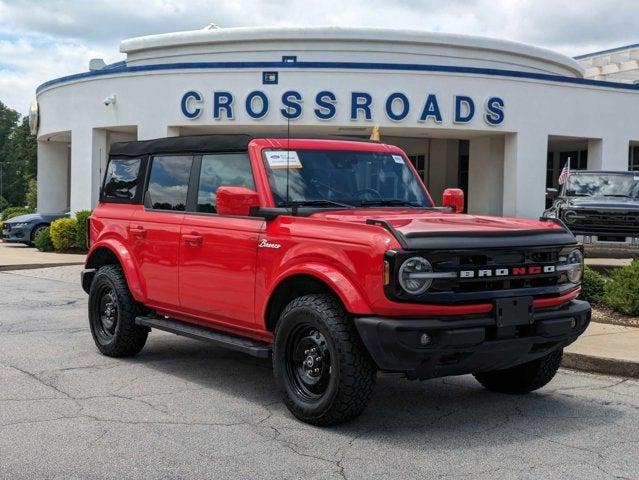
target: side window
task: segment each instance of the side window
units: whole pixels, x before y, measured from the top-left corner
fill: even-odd
[[[216,213],[216,197],[217,189],[221,186],[240,186],[252,189],[256,189],[253,178],[249,159],[247,153],[239,153],[235,154],[213,154],[203,155],[201,165],[198,190],[197,212]]]
[[[136,196],[137,190],[139,183],[139,175],[141,159],[137,158],[129,159],[118,158],[110,160],[106,171],[104,185],[102,194],[105,199],[113,201],[123,200],[132,201]]]
[[[148,197],[147,201],[153,209],[180,211],[186,211],[187,195],[193,156],[175,155],[173,156],[157,156],[152,159],[151,169],[148,188]]]

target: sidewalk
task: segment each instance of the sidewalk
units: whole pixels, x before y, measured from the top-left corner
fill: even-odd
[[[631,264],[632,260],[631,258],[622,259],[610,258],[593,258],[585,257],[585,263],[586,265],[596,269],[607,269],[627,266]]]
[[[11,270],[40,268],[58,266],[84,264],[85,254],[66,254],[50,252],[40,252],[36,249],[25,245],[0,242],[0,271]]]
[[[620,376],[639,378],[639,328],[629,327],[592,322],[584,334],[574,343],[565,349],[562,366],[574,369]]]

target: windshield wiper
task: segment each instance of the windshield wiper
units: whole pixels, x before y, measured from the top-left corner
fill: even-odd
[[[336,206],[342,208],[355,208],[355,206],[330,200],[324,199],[319,199],[317,200],[309,200],[295,201],[289,202],[288,206],[296,207],[309,206]]]
[[[423,205],[417,202],[413,202],[397,199],[378,199],[374,200],[367,200],[361,201],[360,206],[403,206],[420,207],[424,207]]]
[[[630,195],[622,194],[605,194],[604,197],[617,197],[630,198]]]

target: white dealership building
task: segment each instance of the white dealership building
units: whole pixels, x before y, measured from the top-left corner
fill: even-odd
[[[363,28],[218,28],[211,26],[201,30],[126,39],[119,46],[127,60],[109,65],[94,58],[87,72],[54,79],[40,86],[32,110],[38,141],[38,199],[40,211],[86,210],[96,204],[110,145],[118,141],[213,133],[284,134],[289,123],[293,135],[330,135],[368,137],[377,125],[383,141],[404,148],[437,200],[446,186],[458,186],[466,190],[469,213],[539,217],[545,206],[545,187],[554,185],[563,164],[570,158],[573,168],[628,170],[631,148],[639,142],[639,85],[585,77],[584,67],[575,60],[555,52],[520,43],[484,38],[417,31]]]

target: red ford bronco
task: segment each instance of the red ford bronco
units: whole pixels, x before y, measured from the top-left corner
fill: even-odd
[[[322,426],[342,422],[361,414],[371,394],[377,371],[398,372],[413,380],[470,373],[489,390],[519,394],[538,389],[551,380],[559,366],[563,349],[585,331],[590,319],[590,305],[578,299],[583,269],[582,247],[560,221],[484,217],[462,214],[464,201],[461,190],[446,189],[441,207],[437,207],[404,152],[395,146],[363,141],[258,138],[241,135],[205,135],[113,144],[98,205],[88,223],[90,249],[81,283],[88,295],[90,328],[99,351],[114,358],[138,354],[152,328],[200,339],[262,358],[272,357],[275,378],[293,415],[306,422]]]

